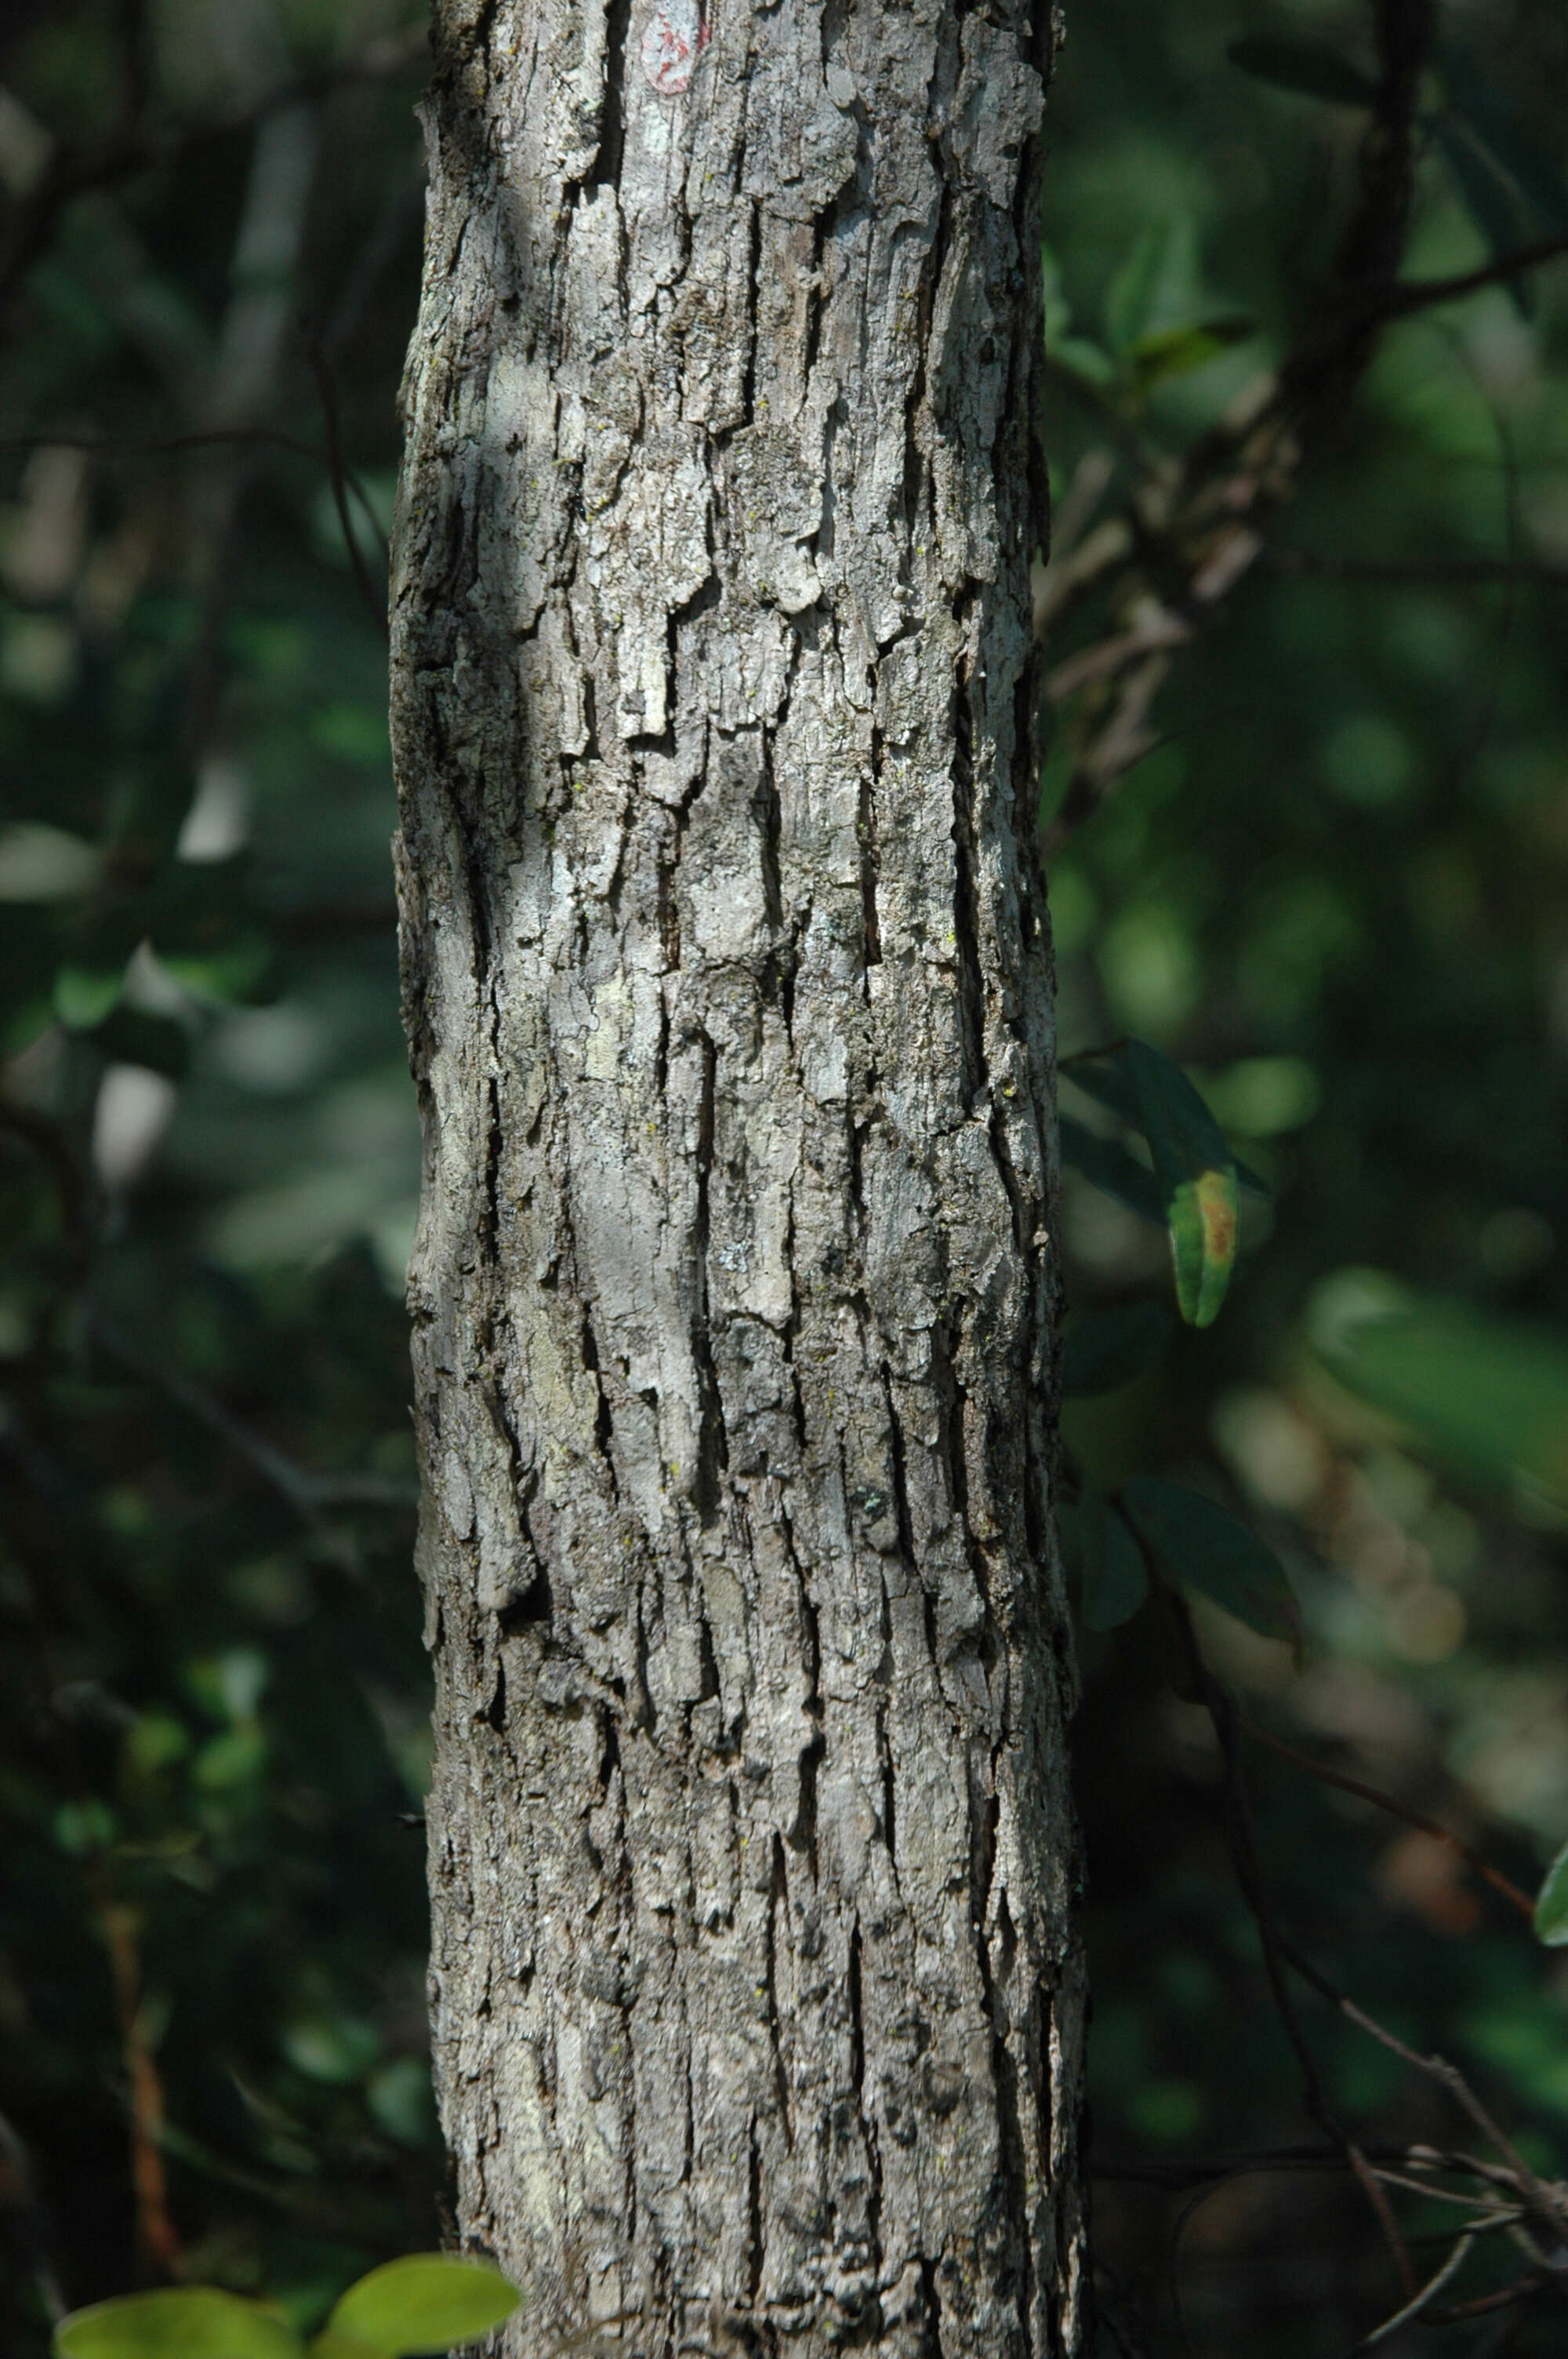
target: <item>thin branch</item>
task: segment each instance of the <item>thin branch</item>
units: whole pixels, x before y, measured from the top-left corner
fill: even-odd
[[[1336,1995],[1336,2003],[1343,2015],[1394,2054],[1446,2090],[1505,2158],[1531,2203],[1550,2218],[1562,2210],[1560,2202],[1489,2115],[1458,2068],[1438,2054],[1421,2055],[1342,1993]]]
[[[142,1995],[137,1920],[133,1911],[124,1904],[104,1898],[99,1906],[100,1923],[111,1960],[129,2098],[132,2181],[135,2204],[135,2237],[140,2251],[166,2274],[178,2276],[182,2268],[182,2245],[169,2209],[162,2147],[165,2111],[162,2083],[157,2066]]]
[[[1091,2175],[1098,2180],[1145,2184],[1178,2190],[1245,2175],[1309,2171],[1341,2171],[1346,2166],[1342,2149],[1325,2145],[1299,2146],[1260,2149],[1188,2162],[1151,2160],[1094,2163]],[[1414,2168],[1421,2149],[1401,2147],[1365,2148],[1368,2158],[1377,2164],[1400,2164]],[[1458,2162],[1443,2167],[1461,2169]]]
[[[396,934],[398,918],[395,901],[368,898],[364,900],[308,904],[295,910],[272,913],[268,919],[273,932],[286,940],[300,942],[328,941],[337,943],[351,938],[367,936],[389,938]]]
[[[1465,2234],[1460,2237],[1442,2267],[1403,2307],[1388,2319],[1369,2335],[1355,2345],[1346,2359],[1357,2359],[1358,2354],[1370,2352],[1422,2313],[1436,2297],[1458,2274],[1474,2245],[1474,2236]]]
[[[1419,583],[1483,584],[1517,582],[1568,587],[1568,562],[1558,560],[1483,557],[1458,559],[1406,560],[1346,557],[1291,548],[1264,549],[1260,560],[1265,571],[1286,577],[1327,577],[1376,584]]]
[[[378,595],[371,579],[350,514],[335,382],[319,338],[312,340],[308,353],[319,397],[325,440],[325,455],[335,506],[357,586],[384,641],[390,637],[385,598]]]
[[[1238,1717],[1230,1697],[1204,1662],[1187,1625],[1198,1689],[1215,1731],[1226,1773],[1226,1787],[1233,1860],[1242,1894],[1258,1931],[1265,1968],[1281,2022],[1303,2071],[1307,2111],[1348,2159],[1352,2145],[1335,2115],[1317,2060],[1298,2017],[1284,1972],[1285,1959],[1262,1877],[1261,1864],[1237,1740]]]
[[[1418,310],[1513,280],[1568,254],[1568,234],[1559,233],[1492,260],[1467,272],[1429,280],[1395,282],[1378,306],[1379,316],[1386,320],[1399,319]]]
[[[1257,1930],[1266,1974],[1280,2021],[1301,2067],[1307,2111],[1339,2151],[1360,2186],[1378,2223],[1405,2293],[1415,2286],[1412,2265],[1388,2198],[1373,2176],[1365,2156],[1338,2121],[1314,2050],[1297,2014],[1285,1970],[1291,1955],[1272,1914],[1246,1784],[1234,1702],[1202,1658],[1185,1601],[1165,1585],[1166,1600],[1184,1648],[1192,1683],[1207,1711],[1224,1765],[1228,1842],[1237,1881]],[[1149,1563],[1151,1580],[1158,1582],[1158,1567]]]
[[[96,456],[114,458],[171,454],[209,447],[231,445],[252,445],[276,449],[308,459],[315,466],[324,463],[324,451],[297,437],[259,427],[191,431],[170,436],[121,439],[49,431],[0,439],[0,456],[49,449],[80,450]],[[341,481],[358,504],[379,541],[382,530],[373,506],[358,475],[339,462]],[[384,630],[385,618],[380,603],[374,603],[376,619]]]
[[[1546,2274],[1524,2277],[1511,2285],[1465,2302],[1430,2312],[1428,2322],[1435,2327],[1462,2322],[1472,2318],[1517,2307],[1532,2299],[1552,2281]],[[1505,2347],[1505,2343],[1496,2343],[1487,2347],[1494,2352]]]
[[[1375,2176],[1385,2185],[1421,2195],[1432,2201],[1447,2202],[1475,2212],[1482,2200],[1474,2194],[1433,2185],[1383,2166],[1375,2166]],[[1477,2230],[1507,2224],[1523,2215],[1519,2206],[1500,2204],[1484,2205],[1484,2216],[1467,2223]]]
[[[413,65],[427,49],[428,36],[422,30],[374,39],[355,59],[283,83],[241,112],[206,123],[176,123],[160,129],[135,124],[118,128],[95,148],[58,151],[18,213],[7,248],[0,261],[0,313],[4,310],[26,274],[46,252],[66,211],[80,195],[112,186],[158,162],[173,160],[206,140],[248,128],[290,104],[323,96],[357,82],[386,78]]]
[[[1268,1895],[1244,1777],[1235,1707],[1229,1696],[1204,1662],[1184,1605],[1184,1628],[1200,1689],[1224,1760],[1232,1835],[1232,1854],[1238,1880],[1258,1931],[1266,1972],[1282,2025],[1302,2063],[1308,2110],[1329,2138],[1339,2147],[1377,2221],[1402,2288],[1408,2295],[1413,2285],[1413,2268],[1388,2197],[1372,2176],[1365,2157],[1335,2116],[1316,2060],[1291,2000],[1285,1972],[1287,1957]]]
[[[325,1510],[340,1506],[361,1506],[406,1510],[418,1504],[416,1488],[373,1474],[318,1474],[301,1467],[232,1415],[220,1401],[178,1371],[160,1366],[142,1354],[101,1311],[92,1310],[90,1328],[99,1343],[129,1370],[157,1386],[223,1439],[261,1474],[306,1523],[316,1523]]]
[[[1238,1713],[1238,1725],[1248,1737],[1327,1785],[1364,1799],[1438,1842],[1460,1858],[1533,1926],[1535,1904],[1532,1898],[1501,1872],[1493,1868],[1454,1832],[1378,1788],[1331,1768]]]
[[[0,455],[28,452],[44,448],[77,450],[113,457],[170,453],[216,445],[259,444],[286,450],[319,462],[321,452],[299,439],[267,429],[254,428],[193,431],[168,436],[123,439],[49,431],[0,439]]]
[[[1161,606],[1129,629],[1100,641],[1058,665],[1046,676],[1045,693],[1053,704],[1061,704],[1085,685],[1112,678],[1148,654],[1184,644],[1195,636],[1194,625],[1181,615]]]

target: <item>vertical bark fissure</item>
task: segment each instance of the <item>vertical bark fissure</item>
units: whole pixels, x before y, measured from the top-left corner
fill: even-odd
[[[696,1155],[696,1209],[691,1246],[697,1272],[695,1312],[691,1333],[700,1412],[696,1479],[692,1490],[693,1503],[700,1518],[707,1523],[719,1516],[722,1478],[729,1461],[719,1381],[712,1341],[708,1262],[710,1236],[710,1191],[715,1131],[715,1097],[719,1051],[705,1032],[700,1037],[702,1068]]]
[[[1065,1736],[1073,1676],[1051,1516],[1054,1285],[1050,958],[1032,847],[1027,560],[1035,355],[1033,142],[1051,37],[1022,0],[798,0],[708,14],[689,0],[438,0],[426,290],[409,365],[394,603],[406,1010],[427,1133],[427,1187],[411,1277],[438,1742],[430,1822],[433,2052],[462,2220],[532,2291],[526,2334],[629,2316],[628,2346],[655,2355],[731,2341],[816,2359],[849,2343],[897,2359],[1073,2359],[1084,2333],[1075,2134],[1082,2013]]]
[[[606,49],[602,125],[592,178],[585,184],[589,194],[602,187],[618,187],[624,137],[626,50],[632,0],[608,0],[606,14]]]

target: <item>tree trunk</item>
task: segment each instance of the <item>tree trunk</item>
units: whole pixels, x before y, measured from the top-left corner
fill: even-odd
[[[1035,853],[1026,571],[1034,538],[1029,417],[1039,330],[1033,152],[1052,40],[1043,0],[778,0],[777,5],[602,0],[438,0],[425,299],[410,357],[394,614],[406,1013],[427,1138],[423,1218],[411,1276],[438,1750],[430,1810],[435,2066],[465,2237],[492,2249],[531,2296],[515,2350],[541,2353],[548,2325],[622,2316],[633,2349],[1068,2355],[1084,2332],[1076,2138],[1084,2006],[1065,1736],[1075,1672],[1052,1524],[1054,1272],[1051,958]]]

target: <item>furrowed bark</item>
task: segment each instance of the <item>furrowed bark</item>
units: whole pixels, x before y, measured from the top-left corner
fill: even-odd
[[[1039,332],[1033,154],[1052,38],[1044,10],[928,0],[720,0],[708,25],[683,0],[438,0],[425,299],[411,352],[393,611],[406,1015],[426,1129],[424,1212],[410,1278],[438,1749],[429,1809],[435,2060],[462,2224],[530,2293],[511,2349],[538,2351],[549,2328],[619,2318],[629,2348],[1069,2356],[1084,2333],[1077,2121],[1083,2010],[1065,1734],[1075,1679],[1052,1521],[1055,1280],[1051,963],[1034,840],[1028,607],[1032,377]]]

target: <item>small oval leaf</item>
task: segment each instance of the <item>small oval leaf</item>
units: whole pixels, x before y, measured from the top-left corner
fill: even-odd
[[[1534,1930],[1542,1943],[1552,1947],[1568,1945],[1568,1845],[1555,1858],[1542,1883],[1535,1907]]]
[[[55,2329],[54,2348],[58,2359],[301,2359],[303,2345],[292,2329],[272,2310],[215,2288],[161,2288],[107,2300],[68,2315]]]
[[[1213,1322],[1224,1300],[1236,1256],[1239,1211],[1235,1171],[1210,1169],[1174,1188],[1167,1210],[1177,1297],[1183,1319],[1200,1330]]]
[[[1152,1477],[1138,1476],[1128,1484],[1120,1498],[1128,1516],[1173,1580],[1202,1593],[1259,1634],[1299,1647],[1302,1632],[1299,1607],[1286,1575],[1272,1552],[1226,1511],[1202,1495]]]
[[[344,2292],[327,2321],[327,2334],[363,2345],[380,2359],[421,2359],[478,2338],[512,2315],[522,2298],[494,2265],[473,2256],[434,2254],[403,2256],[372,2271]]]

